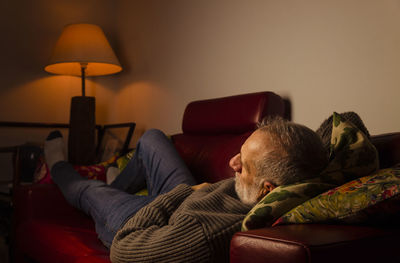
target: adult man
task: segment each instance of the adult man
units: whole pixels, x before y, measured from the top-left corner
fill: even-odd
[[[145,133],[139,141],[134,156],[110,187],[99,181],[84,179],[77,174],[70,164],[63,160],[61,140],[57,133],[50,134],[45,144],[45,154],[53,179],[70,203],[90,215],[94,219],[99,237],[106,246],[111,248],[111,261],[116,262],[219,262],[228,260],[229,242],[234,233],[240,230],[241,222],[253,205],[276,186],[291,183],[317,175],[327,164],[327,156],[320,139],[315,133],[306,127],[279,119],[274,119],[263,124],[244,142],[240,152],[230,160],[230,165],[235,172],[235,179],[228,179],[211,185],[205,184],[197,185],[189,171],[175,150],[171,142],[159,130],[151,130]],[[131,194],[141,189],[146,183],[150,195],[145,197]]]

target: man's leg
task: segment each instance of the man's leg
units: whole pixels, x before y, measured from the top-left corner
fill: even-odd
[[[68,202],[90,215],[94,219],[96,227],[96,231],[105,245],[109,247],[115,234],[126,221],[140,209],[152,201],[159,194],[167,192],[174,188],[177,184],[184,183],[191,185],[195,184],[194,180],[183,162],[180,158],[171,142],[165,136],[162,132],[155,130],[150,130],[143,135],[138,144],[135,155],[124,170],[117,178],[112,188],[100,181],[83,178],[76,172],[70,164],[64,161],[56,162],[51,171],[52,177],[63,193]],[[120,190],[128,190],[133,193],[137,187],[138,191],[147,179],[150,196],[136,196],[126,193]]]
[[[134,193],[142,189],[147,185],[149,195],[157,195],[168,192],[179,184],[195,185],[196,183],[188,168],[179,155],[171,141],[166,137],[164,133],[156,129],[152,129],[144,133],[138,142],[134,156],[129,162],[127,166],[115,180],[111,185],[112,187],[132,193]]]
[[[114,236],[127,220],[135,214],[138,210],[154,200],[155,196],[138,196],[132,195],[117,189],[113,188],[101,181],[88,179],[80,176],[75,170],[71,164],[65,161],[60,161],[55,164],[51,171],[53,180],[61,190],[64,196],[70,204],[91,216],[95,223],[96,231],[100,240],[108,247],[110,247]]]

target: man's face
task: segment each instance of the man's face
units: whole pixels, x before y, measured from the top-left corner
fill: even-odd
[[[255,178],[257,173],[255,165],[255,161],[267,154],[271,151],[270,137],[267,133],[257,130],[245,141],[241,148],[241,151],[230,160],[229,165],[235,172],[235,189],[240,199],[243,203],[253,205],[258,202],[261,195],[263,181],[261,182]]]

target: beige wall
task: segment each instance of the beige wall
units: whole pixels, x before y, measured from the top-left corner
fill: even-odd
[[[8,120],[21,121],[62,122],[68,121],[69,115],[69,104],[72,96],[80,95],[81,91],[80,79],[76,77],[68,77],[48,74],[43,69],[47,62],[57,39],[61,33],[64,25],[71,23],[86,22],[99,24],[113,41],[114,25],[114,15],[112,2],[105,0],[92,0],[86,1],[72,0],[43,0],[31,1],[27,0],[17,1],[5,0],[0,3],[0,27],[2,38],[0,42],[2,52],[1,71],[2,84],[0,88],[0,119],[4,121]],[[96,95],[100,108],[105,102],[103,98],[104,88],[101,84],[101,78],[88,80],[88,95]],[[103,122],[106,118],[101,110],[98,119]]]
[[[333,111],[339,112],[353,110],[359,112],[372,134],[400,131],[400,123],[396,121],[400,107],[397,101],[400,95],[400,0],[157,0],[53,0],[0,1],[1,60],[0,121],[68,122],[70,97],[80,95],[80,78],[61,76],[52,76],[42,70],[65,23],[86,22],[99,24],[104,30],[122,63],[124,71],[117,75],[88,79],[87,95],[96,96],[97,123],[112,123],[126,121],[137,121],[136,140],[147,128],[158,127],[169,133],[178,133],[185,104],[193,100],[225,96],[243,93],[270,90],[292,101],[294,121],[305,124],[314,129]],[[0,145],[5,146],[28,140],[43,140],[44,134],[32,134],[20,136],[15,132],[0,131]]]
[[[117,4],[117,38],[121,44],[121,53],[127,68],[124,73],[119,75],[119,88],[114,103],[123,107],[110,109],[111,120],[136,120],[141,131],[153,127],[159,127],[170,133],[179,131],[182,113],[186,104],[192,100],[267,90],[271,90],[290,99],[293,104],[293,119],[314,129],[329,115],[334,111],[340,112],[353,110],[359,113],[373,134],[400,130],[400,123],[396,121],[400,106],[397,102],[400,95],[400,0],[306,0],[302,1],[290,0],[190,0],[160,1],[152,0],[141,1],[119,0]]]
[[[61,33],[64,25],[71,23],[86,22],[99,24],[105,32],[112,44],[116,44],[114,36],[114,2],[106,0],[34,0],[23,0],[19,1],[3,0],[0,4],[0,33],[1,37],[0,46],[1,53],[0,60],[0,76],[2,82],[0,86],[0,121],[46,122],[55,122],[68,123],[70,101],[72,96],[79,96],[81,92],[81,83],[79,78],[73,77],[51,75],[42,70],[50,57],[53,48],[58,37]],[[97,121],[105,124],[108,120],[108,98],[114,92],[106,87],[114,84],[113,77],[107,79],[98,77],[87,80],[87,95],[96,96],[97,110]],[[42,142],[49,131],[10,129],[1,128],[0,133],[0,146],[9,146],[27,142]],[[10,155],[0,154],[0,166],[2,170],[0,174],[0,180],[5,180],[11,177]]]

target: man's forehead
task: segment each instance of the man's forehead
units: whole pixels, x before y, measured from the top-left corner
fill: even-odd
[[[256,131],[252,133],[243,145],[242,147],[242,151],[267,151],[273,147],[272,143],[272,139],[269,133],[260,130],[256,130]]]

